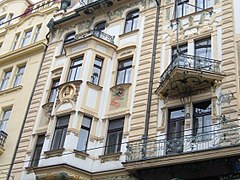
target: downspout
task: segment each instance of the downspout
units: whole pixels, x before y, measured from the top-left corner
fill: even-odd
[[[27,117],[34,94],[37,84],[39,75],[40,75],[40,73],[43,63],[47,50],[48,47],[45,43],[45,47],[41,61],[40,66],[38,70],[37,76],[34,84],[33,90],[32,90],[30,98],[28,104],[27,109],[24,116],[24,120],[22,124],[22,125],[18,139],[15,149],[12,160],[10,166],[7,176],[7,180],[9,180],[10,179],[12,170],[14,163],[16,157],[17,151],[19,147],[20,142],[24,128],[26,121]],[[48,36],[50,33],[49,31],[47,35],[46,34],[47,44],[49,43],[49,39]]]
[[[146,156],[146,148],[148,135],[149,127],[149,122],[151,107],[152,94],[153,84],[154,71],[156,58],[156,49],[157,45],[158,31],[159,24],[160,10],[161,0],[156,0],[157,6],[156,16],[155,25],[154,35],[153,46],[152,60],[150,72],[150,79],[148,88],[148,92],[147,107],[146,114],[145,125],[143,138],[144,142],[143,153],[143,157],[145,160]]]

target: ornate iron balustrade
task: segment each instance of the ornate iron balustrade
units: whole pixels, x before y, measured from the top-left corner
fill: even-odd
[[[183,132],[184,136],[180,137],[175,134],[175,138],[170,138],[172,139],[167,138],[167,135],[160,135],[153,139],[141,140],[128,143],[127,148],[126,157],[126,161],[129,162],[149,159],[167,156],[194,152],[214,149],[231,146],[238,145],[240,144],[240,128],[238,125],[229,123],[230,124],[220,124],[209,126],[208,127],[212,129],[210,131],[203,133],[198,133],[197,135],[193,135],[193,130],[187,130]]]
[[[85,38],[90,36],[94,36],[104,40],[113,44],[114,44],[114,40],[115,36],[112,36],[108,34],[101,31],[91,30],[89,32],[82,34],[77,35],[75,36],[75,40],[77,40]]]
[[[175,68],[181,68],[194,70],[198,71],[202,71],[216,74],[220,74],[220,61],[207,58],[189,55],[183,54],[179,54],[179,55],[175,57],[167,68],[163,73],[160,78],[160,85],[161,85],[168,79]]]
[[[3,132],[5,131],[0,130],[0,147],[3,148],[7,137],[7,133]]]

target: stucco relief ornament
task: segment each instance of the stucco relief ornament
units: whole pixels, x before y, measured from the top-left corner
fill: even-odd
[[[64,85],[61,89],[59,94],[59,98],[60,102],[65,103],[63,102],[68,102],[74,99],[74,96],[76,92],[76,89],[74,85],[72,84],[68,84]]]

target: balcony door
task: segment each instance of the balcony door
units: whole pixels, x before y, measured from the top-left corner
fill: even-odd
[[[170,109],[169,112],[168,126],[167,139],[167,145],[166,154],[174,154],[183,152],[184,138],[184,126],[185,114],[185,110],[182,106],[181,108]]]

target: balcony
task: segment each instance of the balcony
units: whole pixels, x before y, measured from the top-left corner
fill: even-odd
[[[96,37],[109,43],[114,44],[114,40],[115,36],[112,36],[108,34],[101,31],[91,30],[85,33],[81,34],[79,34],[75,35],[75,38],[72,40],[67,42],[66,44],[68,44],[74,42],[78,40],[81,40],[92,36],[95,37]]]
[[[239,122],[227,122],[230,124],[223,124],[221,123],[213,125],[207,127],[207,129],[212,129],[207,132],[203,133],[198,133],[195,135],[192,134],[193,130],[184,130],[184,136],[173,136],[176,138],[169,138],[165,135],[161,135],[154,138],[150,138],[146,140],[142,140],[131,142],[127,145],[126,159],[126,163],[129,163],[144,160],[149,160],[159,158],[169,157],[179,155],[188,155],[195,152],[202,152],[212,150],[217,150],[228,147],[237,147],[240,143],[240,127],[236,124]],[[187,160],[183,158],[178,158],[182,161]],[[227,151],[229,155],[231,151]],[[196,153],[194,156],[196,160]]]
[[[4,145],[6,141],[7,137],[7,133],[3,132],[5,131],[0,130],[0,153],[1,155],[4,151]]]
[[[172,96],[182,94],[182,95],[187,94],[194,94],[197,90],[204,89],[211,87],[216,80],[219,81],[224,77],[220,70],[220,61],[207,58],[189,55],[184,54],[180,54],[175,57],[167,68],[163,73],[160,78],[160,85],[156,91],[164,96]]]

